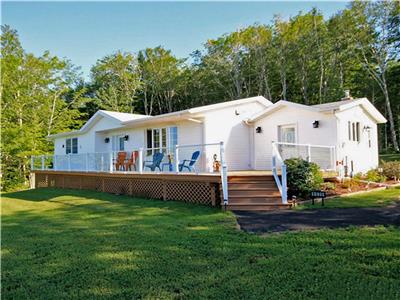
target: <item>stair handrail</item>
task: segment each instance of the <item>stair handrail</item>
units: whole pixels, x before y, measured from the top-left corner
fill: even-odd
[[[272,173],[278,188],[281,195],[282,201],[283,204],[287,204],[287,182],[286,165],[283,160],[278,150],[276,142],[272,142]],[[277,170],[279,166],[281,170],[281,178],[279,178]]]

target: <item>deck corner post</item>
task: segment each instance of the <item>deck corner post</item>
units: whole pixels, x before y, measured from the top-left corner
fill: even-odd
[[[41,157],[41,170],[44,170],[45,166],[45,161],[44,163],[45,157],[43,154]]]
[[[175,168],[175,172],[178,173],[179,173],[179,146],[177,145],[175,145],[174,154]]]
[[[109,172],[112,173],[113,171],[113,154],[111,151],[109,154]]]
[[[34,170],[34,157],[32,154],[31,159],[31,171]]]
[[[143,148],[139,148],[138,166],[138,169],[139,173],[143,173]]]
[[[311,145],[309,144],[307,145],[308,157],[308,162],[311,162]]]
[[[225,160],[224,142],[222,140],[220,143],[220,151],[221,171],[221,179],[222,183],[223,197],[224,205],[227,205],[228,203],[228,187],[227,170],[227,166]]]

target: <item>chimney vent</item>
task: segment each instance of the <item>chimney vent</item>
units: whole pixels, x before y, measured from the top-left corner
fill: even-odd
[[[345,97],[340,100],[352,100],[353,99],[350,94],[350,90],[344,90],[345,96]]]

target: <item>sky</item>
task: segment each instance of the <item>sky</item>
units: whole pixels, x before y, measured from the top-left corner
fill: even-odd
[[[312,2],[301,1],[295,2],[284,1],[280,2],[8,2],[2,2],[2,24],[7,24],[18,31],[23,48],[28,52],[40,55],[47,50],[53,55],[69,59],[74,64],[80,67],[83,74],[88,80],[91,66],[99,59],[118,50],[136,52],[147,47],[155,47],[160,45],[171,50],[177,57],[182,58],[188,57],[194,50],[201,49],[206,41],[255,23],[270,24],[275,14],[285,18],[296,15],[299,11],[308,12],[312,7],[316,7],[327,17],[346,7],[347,3],[343,1],[331,2],[326,1]]]

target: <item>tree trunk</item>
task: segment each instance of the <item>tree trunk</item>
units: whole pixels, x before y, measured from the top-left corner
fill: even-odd
[[[391,105],[388,92],[385,78],[383,78],[383,89],[387,111],[389,122],[389,127],[392,141],[393,145],[395,151],[398,152],[400,151],[399,146],[397,140],[396,132],[395,127]]]

